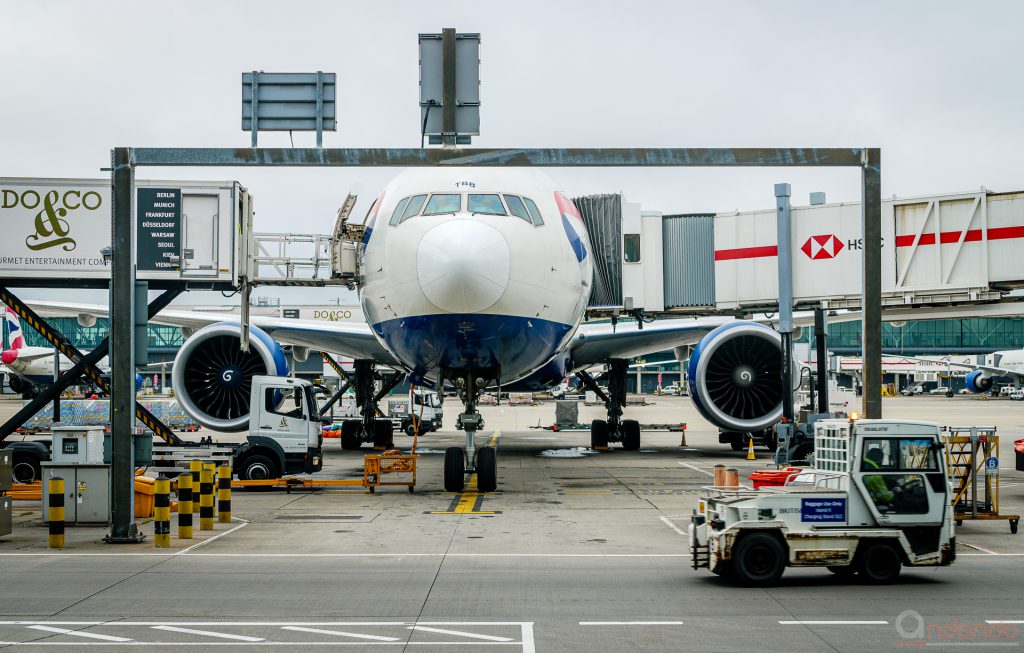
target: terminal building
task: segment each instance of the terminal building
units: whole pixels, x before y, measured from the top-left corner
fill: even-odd
[[[888,356],[942,357],[952,355],[982,356],[997,351],[1021,348],[1024,344],[1024,318],[966,318],[908,322],[901,324],[883,323],[883,353]],[[635,365],[628,381],[628,392],[654,393],[661,386],[684,382],[681,366],[669,350],[631,361]],[[251,314],[342,322],[363,322],[362,309],[354,304],[290,305],[263,300],[252,307]],[[147,385],[159,385],[162,370],[159,363],[172,361],[185,339],[179,327],[151,323],[148,328],[149,338],[148,348],[151,371],[147,376]],[[83,351],[91,350],[107,335],[108,321],[99,318],[93,326],[83,326],[75,318],[57,317],[48,320]],[[861,333],[860,322],[840,322],[829,326],[828,350],[839,357],[860,357]],[[328,378],[337,374],[313,354],[305,362],[296,362],[286,347],[290,367],[297,375],[309,378]],[[913,375],[890,371],[885,374],[883,383],[894,384],[897,390],[915,381]],[[237,307],[204,305],[184,307],[174,306],[173,310],[232,313],[237,312]],[[843,385],[854,386],[856,382],[849,366],[840,362],[834,367]],[[31,328],[25,328],[27,346],[49,346],[43,337]],[[796,344],[810,343],[811,329],[804,329]],[[954,388],[962,387],[962,378],[952,378]],[[7,337],[5,324],[4,341],[6,347]]]

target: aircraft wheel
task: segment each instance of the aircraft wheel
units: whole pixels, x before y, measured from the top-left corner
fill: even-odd
[[[477,484],[479,492],[494,492],[497,486],[496,451],[493,447],[484,447],[477,452]]]
[[[361,430],[362,426],[361,422],[354,420],[347,420],[342,422],[341,446],[343,450],[352,450],[359,449],[362,445]]]
[[[457,447],[450,447],[445,450],[444,469],[444,487],[447,492],[460,492],[464,489],[465,481],[465,469],[464,454],[461,448]]]
[[[732,451],[743,451],[747,446],[747,435],[742,433],[737,433],[735,432],[730,434],[731,436],[729,441]]]
[[[787,560],[785,545],[776,537],[766,533],[748,533],[740,538],[735,546],[733,554],[734,570],[738,581],[744,585],[758,587],[773,586],[782,576]]]
[[[394,426],[392,422],[388,420],[378,420],[374,422],[374,434],[373,443],[375,448],[382,447],[388,449],[394,447],[393,440]]]
[[[861,576],[872,583],[881,584],[891,583],[896,580],[900,573],[902,565],[899,554],[894,547],[887,543],[877,542],[867,546],[861,557],[859,568]]]
[[[624,450],[635,451],[640,448],[640,426],[637,420],[624,420],[621,425],[622,435],[622,442]]]
[[[596,450],[608,447],[609,437],[609,430],[608,423],[604,420],[593,420],[591,426],[591,448]]]

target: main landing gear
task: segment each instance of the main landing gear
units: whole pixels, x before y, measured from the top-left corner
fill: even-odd
[[[352,382],[355,392],[356,403],[362,418],[342,421],[341,444],[343,450],[355,450],[361,448],[364,442],[372,442],[374,449],[389,449],[393,447],[394,425],[389,419],[377,419],[381,414],[377,403],[400,382],[404,375],[397,372],[385,376],[376,371],[373,361],[363,360],[355,360]],[[383,385],[378,392],[375,386],[378,379]]]
[[[480,391],[486,386],[487,378],[473,371],[466,372],[455,378],[455,385],[466,410],[457,417],[456,428],[465,431],[466,439],[465,451],[459,447],[446,448],[444,466],[444,489],[450,492],[462,492],[465,487],[466,473],[477,472],[477,490],[481,492],[494,492],[497,487],[496,448],[484,447],[477,450],[475,440],[476,432],[484,428],[484,423],[482,417],[476,408]],[[443,387],[443,383],[438,383],[439,387]]]
[[[621,420],[626,399],[626,379],[628,368],[628,361],[624,359],[609,359],[608,364],[608,388],[606,393],[586,371],[577,372],[577,376],[588,390],[595,392],[605,403],[608,416],[607,420],[594,420],[591,424],[591,448],[598,450],[607,450],[610,442],[621,442],[624,449],[634,451],[640,449],[640,424],[635,420]]]

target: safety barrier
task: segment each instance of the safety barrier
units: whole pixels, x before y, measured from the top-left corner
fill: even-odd
[[[49,481],[48,489],[49,493],[48,502],[48,519],[49,525],[48,548],[64,548],[65,544],[65,480],[60,477],[52,477]]]
[[[178,539],[193,539],[193,486],[192,475],[189,471],[178,476]]]
[[[200,506],[199,510],[200,520],[200,530],[213,530],[214,526],[213,470],[205,468],[200,471]]]
[[[222,523],[229,523],[231,520],[231,492],[232,470],[230,466],[223,465],[218,468],[217,481],[218,486],[217,493],[217,505],[218,521]]]
[[[192,479],[193,497],[193,508],[192,512],[197,515],[200,511],[200,506],[199,495],[201,479],[202,461],[198,460],[189,461],[189,468]]]
[[[170,480],[161,474],[156,480],[154,490],[154,547],[159,548],[170,548]]]

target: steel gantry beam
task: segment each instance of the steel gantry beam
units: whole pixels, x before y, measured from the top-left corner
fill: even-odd
[[[861,305],[863,321],[863,416],[870,418],[881,418],[881,151],[877,148],[501,148],[447,148],[425,149],[352,148],[332,149],[310,148],[119,148],[127,153],[129,166],[189,167],[247,166],[294,167],[420,167],[424,166],[533,167],[850,167],[860,169],[862,182],[863,282]],[[115,196],[118,183],[130,183],[130,175],[114,176]]]

